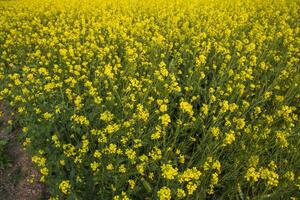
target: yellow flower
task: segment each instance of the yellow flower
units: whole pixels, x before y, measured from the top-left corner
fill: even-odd
[[[118,195],[117,195],[113,197],[113,200],[120,200],[120,196]]]
[[[186,182],[188,182],[194,180],[198,180],[200,177],[202,173],[195,167],[191,168],[190,170],[190,168],[186,170],[181,174],[180,173],[178,181],[181,183]]]
[[[168,126],[168,125],[171,121],[171,119],[169,115],[167,114],[165,114],[160,117],[160,118],[162,122],[163,127],[164,126]]]
[[[180,103],[180,109],[187,113],[191,116],[193,116],[193,114],[194,114],[192,105],[187,102],[184,101]]]
[[[19,113],[23,113],[26,109],[25,107],[19,107],[18,110]],[[44,117],[45,119],[45,116]],[[51,118],[51,117],[50,116],[50,118]]]
[[[215,160],[212,165],[212,169],[213,169],[217,171],[219,174],[221,171],[221,163],[217,160]]]
[[[78,124],[83,125],[84,125],[88,126],[90,123],[88,119],[84,116],[82,116],[74,114],[71,118],[71,120]]]
[[[66,180],[62,181],[59,185],[59,189],[60,189],[62,193],[67,194],[69,194],[71,189],[71,185],[69,180]]]
[[[74,101],[74,102],[76,109],[78,109],[82,108],[83,104],[82,103],[82,97],[81,96],[77,96]]]
[[[180,155],[179,158],[179,163],[184,164],[185,162],[185,156],[184,155]]]
[[[212,127],[211,130],[212,135],[216,138],[218,138],[220,133],[220,129],[217,127]]]
[[[120,129],[120,125],[113,123],[115,124],[110,124],[106,126],[105,131],[106,132],[109,134],[115,133],[116,132]]]
[[[284,175],[284,177],[291,181],[294,181],[295,179],[295,173],[292,171],[287,171]]]
[[[208,113],[209,109],[207,104],[202,104],[202,106],[201,110],[204,116],[206,116]],[[214,101],[212,96],[211,99],[212,97],[212,101]]]
[[[104,73],[109,79],[113,79],[114,77],[113,69],[111,65],[109,64],[108,64],[104,66]]]
[[[148,176],[150,180],[153,180],[154,176],[154,173],[152,172],[150,172]]]
[[[125,193],[123,190],[121,194],[122,196],[122,200],[130,200],[126,193]]]
[[[95,161],[91,163],[90,166],[92,170],[93,171],[97,171],[99,166],[99,163],[98,163]]]
[[[161,104],[159,108],[160,112],[166,112],[168,107],[167,106],[166,104],[162,104],[162,106]]]
[[[260,107],[258,106],[257,105],[254,109],[254,114],[257,115],[261,113],[262,111]]]
[[[107,165],[106,169],[110,171],[114,169],[114,167],[112,163],[111,163]]]
[[[206,62],[206,56],[204,55],[199,55],[196,59],[196,66],[199,67],[202,65],[204,65]]]
[[[65,160],[61,160],[59,161],[60,165],[65,166]]]
[[[261,179],[265,180],[267,181],[267,185],[273,187],[277,186],[279,183],[279,175],[277,173],[266,168],[260,168],[260,171],[259,169]]]
[[[285,101],[284,100],[284,96],[276,95],[275,97],[276,101],[281,102]]]
[[[158,195],[159,200],[171,200],[171,189],[165,186],[163,187],[157,192],[157,197]]]
[[[59,49],[59,51],[60,55],[64,57],[65,56],[67,55],[67,50],[65,49]]]
[[[276,138],[277,144],[278,142],[281,148],[285,148],[288,147],[289,144],[286,138],[286,134],[284,132],[280,131],[276,131]]]
[[[121,164],[119,167],[119,172],[122,173],[126,173],[126,168],[124,164]]]
[[[48,174],[48,169],[45,167],[43,167],[40,171],[42,175],[47,176]]]
[[[179,188],[178,190],[177,188],[177,197],[179,198],[183,198],[187,195],[186,194],[184,190]]]
[[[95,158],[100,158],[102,154],[101,153],[99,150],[95,150],[94,155]]]
[[[44,167],[46,164],[46,159],[43,157],[37,156],[33,156],[32,159],[32,161],[38,165],[40,167]]]
[[[227,112],[229,109],[229,105],[228,101],[224,100],[221,104],[221,107],[220,112],[223,113]]]
[[[250,167],[247,171],[245,177],[247,181],[250,181],[257,182],[260,177],[260,173],[257,171],[256,171],[254,167]]]
[[[131,160],[133,160],[131,161],[135,160],[136,156],[136,152],[134,150],[130,149],[126,149],[125,151],[125,155]]]
[[[139,174],[144,175],[145,167],[145,163],[141,163],[141,164],[136,165],[136,168]]]
[[[162,152],[161,151],[158,147],[154,147],[153,149],[149,154],[150,157],[154,160],[160,160],[162,156]]]
[[[31,143],[31,139],[29,138],[25,138],[25,142],[24,140],[23,145],[25,147],[29,145]]]
[[[154,140],[159,139],[161,137],[161,133],[162,131],[160,126],[156,126],[155,129],[157,130],[153,131],[155,132],[151,134],[151,139]]]
[[[129,179],[128,181],[129,185],[130,188],[133,189],[134,189],[134,188],[136,184],[134,180]]]
[[[234,123],[235,121],[237,130],[240,130],[244,128],[246,123],[245,124],[245,119],[243,118],[234,118],[233,121]]]
[[[145,109],[143,105],[139,104],[137,106],[137,114],[138,112],[137,117],[139,119],[141,119],[146,122],[147,120],[148,122],[149,114],[149,113],[147,109]]]
[[[188,195],[192,195],[197,188],[198,187],[197,184],[189,182],[186,187],[188,192]]]
[[[213,173],[212,175],[211,182],[212,185],[217,185],[217,184],[219,180],[218,175],[217,173]]]
[[[177,168],[173,168],[172,165],[168,164],[163,164],[161,167],[162,172],[162,176],[167,179],[170,179],[171,180],[175,178],[175,175],[176,177],[178,173],[178,169]]]
[[[47,120],[51,119],[53,115],[54,114],[51,114],[47,112],[43,114],[43,117]]]
[[[114,116],[111,112],[107,111],[103,112],[105,113],[101,113],[100,118],[102,120],[106,122],[110,122],[113,118]]]
[[[234,131],[231,130],[225,134],[225,138],[223,144],[223,146],[226,146],[232,144],[235,140],[235,138]]]

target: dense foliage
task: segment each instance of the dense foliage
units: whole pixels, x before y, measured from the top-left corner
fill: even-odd
[[[0,1],[0,100],[14,110],[12,124],[21,128],[20,137],[26,150],[31,153],[33,161],[42,174],[41,181],[47,185],[51,200],[64,199],[158,199],[162,200],[179,199],[295,199],[300,196],[300,65],[300,2],[296,0],[169,0],[116,0],[104,1],[98,0],[68,1],[48,0]]]

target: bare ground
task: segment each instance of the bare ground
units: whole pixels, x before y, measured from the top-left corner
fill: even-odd
[[[0,169],[0,199],[7,200],[32,200],[45,199],[45,188],[39,181],[40,176],[38,172],[34,169],[33,164],[30,157],[23,149],[17,138],[17,134],[20,133],[20,130],[7,131],[8,122],[10,118],[8,114],[10,110],[6,109],[0,102],[0,111],[2,111],[4,116],[1,117],[0,124],[0,139],[8,140],[7,152],[8,156],[11,160],[11,165],[4,169]]]

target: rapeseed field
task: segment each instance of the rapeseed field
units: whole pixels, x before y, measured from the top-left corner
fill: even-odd
[[[294,0],[119,0],[64,0],[16,0],[12,1],[0,1],[0,100],[12,110],[10,125],[21,129],[19,136],[25,150],[30,153],[33,162],[41,175],[40,181],[46,185],[50,200],[68,199],[99,200],[157,199],[161,200],[182,199],[300,199],[300,191],[300,0]]]

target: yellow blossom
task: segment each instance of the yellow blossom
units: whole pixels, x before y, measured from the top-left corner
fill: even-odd
[[[157,192],[157,197],[158,195],[159,200],[171,200],[171,192],[170,188],[169,188],[165,186],[163,187]]]
[[[59,188],[61,192],[65,194],[69,194],[71,189],[71,185],[69,180],[64,180],[59,184]]]
[[[171,121],[171,119],[169,115],[167,114],[165,114],[160,117],[163,127],[164,126],[168,126],[168,125]]]
[[[180,109],[187,113],[191,116],[193,116],[193,114],[194,114],[192,105],[187,102],[184,101],[180,103]]]
[[[172,165],[168,164],[164,164],[161,166],[162,174],[162,175],[164,178],[172,180],[173,179],[177,176],[178,173],[178,169],[177,168],[173,168]]]

